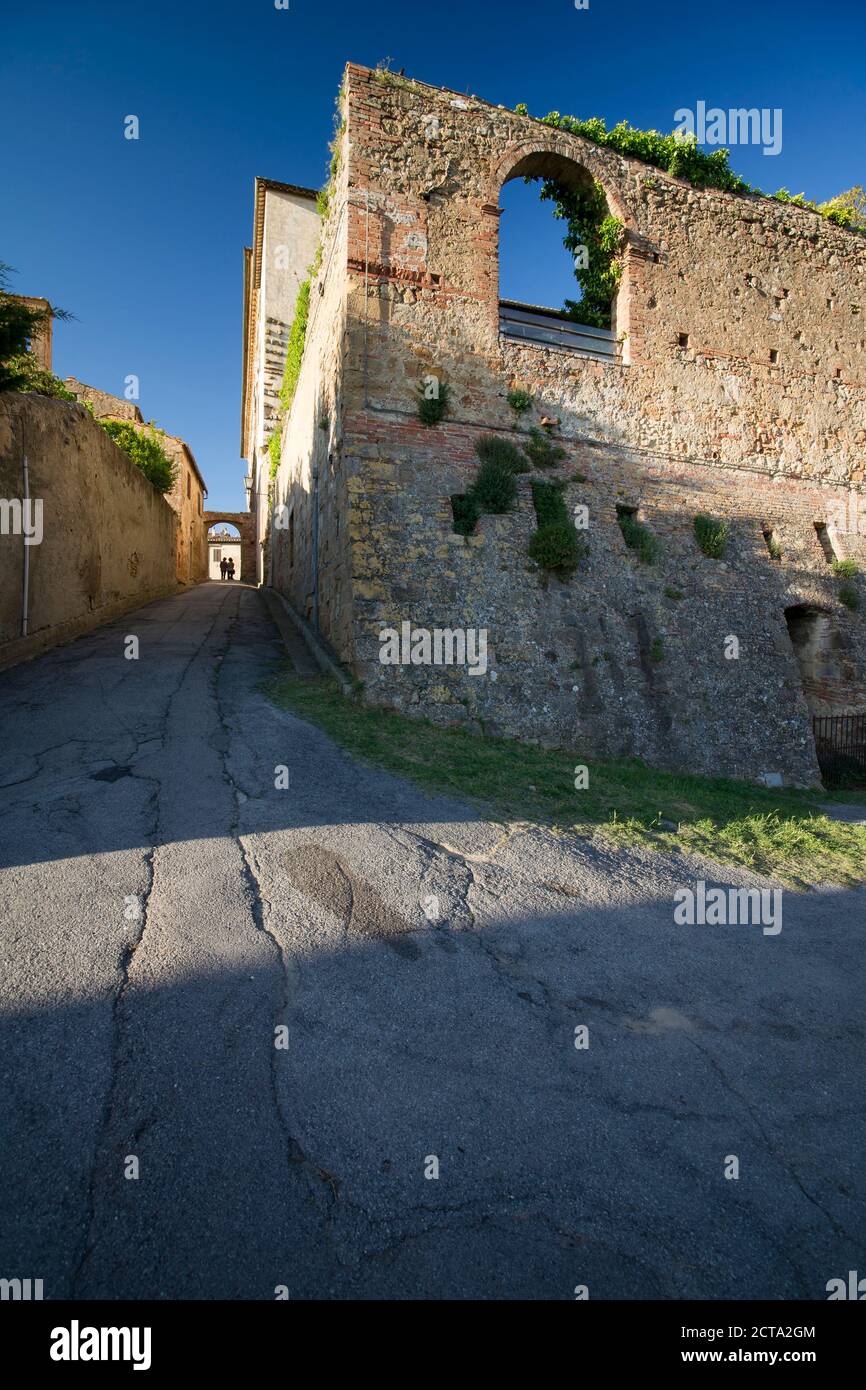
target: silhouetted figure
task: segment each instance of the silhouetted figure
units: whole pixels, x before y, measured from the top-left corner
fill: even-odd
[[[234,580],[235,576],[235,566],[233,558],[228,559],[228,576],[230,581]]]
[[[228,564],[227,559],[221,558],[219,566],[222,580],[225,581],[227,576]]]

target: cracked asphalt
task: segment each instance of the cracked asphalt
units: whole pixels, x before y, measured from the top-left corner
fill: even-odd
[[[696,881],[751,882],[694,860],[618,850],[533,828],[499,826],[360,763],[262,694],[262,679],[287,656],[261,596],[249,587],[209,584],[150,606],[0,678],[2,1057],[0,1064],[0,1276],[43,1278],[46,1298],[272,1299],[284,1289],[292,1299],[571,1299],[585,1285],[591,1298],[826,1299],[826,1281],[864,1267],[864,892],[785,893],[783,932],[766,938],[757,927],[675,926],[673,891]],[[139,660],[124,659],[124,635],[139,636]]]

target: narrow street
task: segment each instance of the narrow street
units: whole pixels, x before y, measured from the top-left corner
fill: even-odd
[[[259,592],[243,585],[209,583],[143,609],[0,677],[2,1049],[0,1097],[0,1273],[44,1280],[46,1298],[272,1299],[282,1285],[290,1298],[572,1298],[579,1284],[594,1298],[824,1298],[828,1279],[866,1270],[863,933],[866,892],[785,893],[783,932],[771,938],[755,927],[675,926],[672,893],[699,877],[722,882],[708,864],[600,848],[577,838],[485,824],[474,813],[358,763],[317,730],[273,705],[261,687],[288,657]],[[124,658],[128,634],[139,637],[138,660]],[[729,1155],[739,1158],[739,1179],[725,1179]],[[574,1047],[579,1026],[589,1027],[589,1047]]]

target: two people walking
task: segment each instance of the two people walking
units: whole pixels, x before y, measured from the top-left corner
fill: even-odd
[[[233,558],[221,558],[219,566],[222,580],[234,580],[235,576],[235,564]]]

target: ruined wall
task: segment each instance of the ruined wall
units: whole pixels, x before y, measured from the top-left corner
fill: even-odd
[[[22,459],[27,454],[32,499],[42,499],[43,539],[29,548],[28,637],[21,637],[24,538],[19,534],[0,534],[0,666],[8,666],[89,630],[127,611],[175,590],[176,517],[170,506],[80,405],[30,394],[0,395],[0,497],[7,500],[22,497]]]
[[[866,560],[864,284],[866,240],[807,211],[756,197],[701,191],[616,153],[471,98],[349,66],[347,84],[348,245],[343,444],[351,548],[351,629],[333,644],[366,685],[367,696],[434,718],[606,754],[637,754],[661,765],[753,778],[770,771],[801,785],[818,780],[809,709],[862,707],[866,697],[865,617],[844,607],[814,524],[832,526],[840,554]],[[499,189],[507,177],[542,173],[568,178],[576,165],[602,182],[611,209],[626,225],[625,267],[614,326],[623,339],[618,360],[603,364],[561,349],[500,340],[498,300]],[[521,476],[519,507],[505,517],[484,517],[472,538],[453,534],[449,496],[467,490],[478,466],[474,441],[491,431],[520,439],[505,395],[518,384],[535,397],[522,431],[545,415],[558,418],[567,501],[589,506],[589,557],[583,570],[565,585],[538,572],[525,553],[535,522],[527,477]],[[380,629],[406,620],[416,626],[488,628],[490,671],[483,679],[456,667],[384,667],[378,661]],[[800,605],[822,610],[835,656],[807,686],[784,613]],[[616,518],[617,502],[637,506],[660,542],[657,564],[644,566],[625,546]],[[428,370],[450,383],[445,422],[427,430],[416,419],[416,386]],[[731,537],[723,560],[709,560],[696,546],[692,522],[699,511],[730,520]],[[763,538],[765,528],[781,536],[783,557],[774,561]],[[739,658],[724,657],[729,635],[739,639]],[[328,542],[346,547],[334,528]]]
[[[446,373],[453,385],[451,414],[458,420],[510,425],[505,395],[514,379],[539,395],[543,410],[561,417],[563,436],[598,438],[666,454],[838,482],[862,482],[866,418],[866,238],[801,209],[762,198],[698,189],[592,143],[469,98],[350,67],[348,89],[350,181],[363,194],[351,202],[349,247],[352,389],[375,409],[411,409],[411,391],[425,362]],[[509,177],[541,172],[568,178],[579,167],[598,179],[626,229],[625,273],[615,328],[626,335],[621,363],[606,366],[564,351],[500,342],[498,324],[499,189]],[[366,265],[373,280],[373,302],[362,302]]]
[[[140,408],[134,401],[119,397],[81,382],[71,376],[64,379],[64,385],[80,402],[88,404],[92,409],[95,417],[123,420],[139,424],[143,423],[143,417]]]
[[[356,569],[354,672],[365,681],[367,697],[444,722],[468,722],[480,730],[579,749],[595,756],[638,755],[657,765],[752,778],[779,771],[787,782],[807,784],[817,778],[809,714],[866,706],[863,616],[844,607],[811,517],[845,515],[850,493],[796,482],[781,488],[757,475],[731,474],[718,486],[706,470],[627,458],[606,447],[572,448],[566,461],[544,477],[567,480],[565,502],[589,507],[588,558],[568,583],[544,576],[526,557],[527,544],[536,524],[528,474],[519,476],[519,505],[508,516],[483,516],[474,537],[453,534],[449,493],[464,491],[476,467],[474,448],[461,432],[417,427],[410,458],[405,457],[406,424],[393,430],[379,418],[371,421],[365,442],[355,435],[352,449],[359,468],[357,496],[376,520],[371,545],[378,559],[376,571]],[[479,678],[456,666],[392,667],[379,663],[379,632],[404,620],[418,627],[487,628],[488,674]],[[821,609],[841,661],[828,674],[825,643],[817,668],[826,683],[804,688],[784,614],[796,604]],[[616,517],[616,503],[634,504],[658,541],[658,560],[647,566],[626,547]],[[692,521],[700,510],[729,520],[730,536],[723,560],[706,558],[696,544]],[[768,552],[760,519],[771,515],[783,552],[778,562]],[[864,538],[847,535],[846,553],[866,563]],[[738,638],[739,657],[726,658],[727,638]]]

